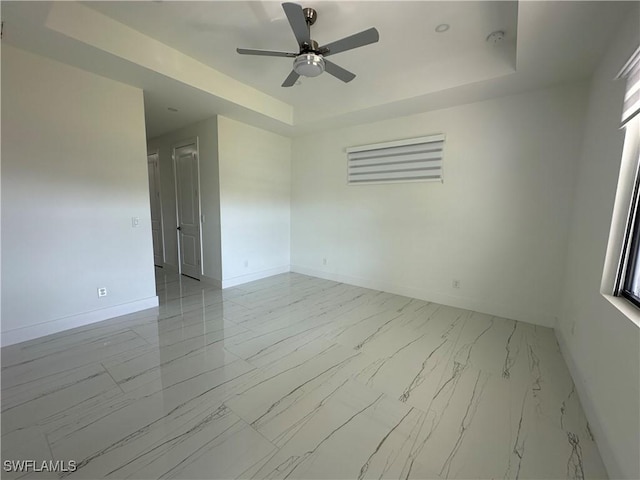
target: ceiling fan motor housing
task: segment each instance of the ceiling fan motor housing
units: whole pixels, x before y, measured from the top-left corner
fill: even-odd
[[[286,1],[282,6],[299,47],[298,53],[238,48],[237,53],[245,55],[255,55],[294,58],[293,69],[282,84],[283,88],[294,86],[300,76],[315,77],[326,71],[331,75],[346,83],[354,79],[356,75],[330,61],[323,58],[325,57],[364,46],[379,41],[378,31],[373,27],[368,29],[322,46],[311,38],[310,28],[316,21],[319,15],[313,8],[303,8],[298,4]]]
[[[293,68],[295,72],[302,76],[309,77],[315,77],[323,73],[325,66],[324,60],[321,56],[314,53],[305,53],[296,57],[294,61]]]

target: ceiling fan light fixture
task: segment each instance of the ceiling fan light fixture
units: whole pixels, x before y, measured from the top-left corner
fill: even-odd
[[[286,2],[281,4],[298,45],[298,53],[266,50],[236,48],[237,54],[294,58],[293,69],[285,79],[281,87],[292,87],[302,77],[315,77],[321,75],[324,71],[345,83],[352,81],[357,75],[324,58],[333,55],[365,46],[379,41],[379,34],[376,28],[372,27],[368,29],[321,46],[311,38],[310,27],[316,22],[317,14],[312,8],[303,8],[298,3]]]
[[[298,55],[294,60],[293,69],[298,75],[308,77],[316,77],[325,71],[325,63],[322,56],[312,53]]]

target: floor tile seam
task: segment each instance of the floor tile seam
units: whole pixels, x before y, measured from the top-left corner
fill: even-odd
[[[91,367],[93,365],[99,364],[101,361],[93,361],[78,366],[74,366],[61,371],[46,375],[42,377],[35,378],[22,383],[8,386],[5,385],[5,380],[2,381],[2,391],[5,392],[5,391],[24,386],[34,382],[40,382],[47,378],[63,374],[69,374],[73,371]],[[4,373],[0,376],[7,376]]]
[[[233,362],[243,362],[248,364],[255,368],[257,368],[256,366],[251,364],[245,360],[245,359],[229,350],[223,345],[222,350],[227,354],[233,357]],[[228,362],[225,362],[225,366],[226,364]],[[225,339],[221,340],[222,341]]]
[[[241,325],[235,321],[227,317],[223,314],[222,316],[222,320],[230,323],[237,327],[242,328],[248,329],[248,327]]]
[[[324,325],[319,325],[319,326],[310,328],[310,329],[301,331],[283,339],[277,341],[267,346],[262,348],[257,352],[244,359],[249,362],[248,358],[252,358],[257,356],[281,342],[295,338],[300,336],[304,334],[312,334],[314,330],[321,329]],[[272,331],[266,333],[245,327],[252,333],[256,334],[256,336],[250,338],[246,342],[256,339],[270,335],[273,332],[284,330],[291,327],[285,327]],[[247,343],[243,341],[241,344],[236,344],[232,347],[241,347],[242,343]],[[293,350],[296,351],[305,346],[305,343],[299,347]],[[318,337],[311,341],[320,340],[322,339]],[[331,341],[330,339],[326,339],[327,341]]]
[[[244,361],[255,368],[265,372],[267,371],[267,369],[272,367],[280,361],[292,354],[295,352],[290,352],[265,364],[260,365],[253,362],[257,361],[255,360],[250,360],[246,358],[243,358],[243,362]],[[252,358],[253,356],[253,355],[249,357],[247,358]]]
[[[234,409],[229,403],[231,401],[235,399],[240,398],[243,394],[241,391],[240,393],[236,393],[232,396],[224,400],[222,404],[242,420],[248,426],[271,444],[277,449],[280,450],[275,444],[260,432],[253,426],[251,421],[242,414]],[[254,373],[258,377],[266,375],[266,369],[252,365],[254,368],[250,372]]]
[[[252,327],[242,323],[233,322],[233,321],[226,318],[223,318],[227,321],[232,321],[236,326],[247,329],[248,332],[259,334],[259,336],[268,335],[268,334],[279,330],[279,329],[274,330],[267,332],[266,333],[256,329],[254,326],[252,329]],[[282,327],[282,329],[286,328],[290,328],[287,325],[286,327]],[[244,333],[248,333],[246,332],[241,332]]]
[[[72,344],[63,349],[33,358],[27,360],[23,360],[19,363],[3,367],[2,371],[7,371],[7,370],[36,362],[46,359],[47,357],[63,353],[74,347],[84,347],[88,344],[86,342],[87,338],[82,341],[72,342]],[[120,331],[111,332],[106,335],[102,335],[91,341],[95,342],[104,337],[119,335],[131,331],[137,338],[138,334],[128,327]],[[127,339],[114,344],[116,345],[128,342],[132,339]],[[70,355],[73,357],[73,353]]]
[[[135,335],[137,339],[144,341],[145,345],[137,345],[105,356],[97,359],[89,363],[101,363],[111,361],[119,358],[123,355],[133,352],[140,348],[152,348],[154,345],[148,343],[147,341],[132,330],[131,330]]]
[[[186,322],[190,321],[194,319],[199,319],[202,315],[203,311],[195,309],[190,311],[168,312],[164,312],[163,314],[159,314],[155,319],[151,321],[146,323],[132,326],[135,328],[143,327],[156,326],[160,327],[168,322],[170,324],[175,321]]]
[[[251,295],[255,298],[249,298],[248,300],[254,303],[262,302],[270,300],[273,301],[279,300],[280,301],[287,301],[293,304],[303,302],[310,302],[327,299],[329,291],[325,290],[315,290],[311,291],[307,290],[278,292],[269,291],[269,289],[264,289],[265,293],[254,292],[244,295],[244,297]],[[261,296],[267,298],[260,298]]]
[[[222,366],[215,367],[196,374],[168,385],[162,385],[153,389],[147,396],[152,396],[160,393],[161,391],[175,387],[177,385],[191,381],[198,377],[210,374],[216,370],[226,367],[228,365],[220,365]],[[150,378],[152,379],[145,380],[138,384],[134,384],[130,390],[125,391],[126,395],[134,394],[137,390],[147,388],[155,382],[157,383],[160,379],[158,378]],[[255,367],[252,368],[245,373],[238,375],[240,376],[254,371]],[[129,382],[125,382],[125,384]]]
[[[393,397],[387,392],[372,386],[368,385],[360,380],[354,376],[349,379],[351,381],[361,387],[363,387],[368,390],[375,394],[382,394],[384,399],[386,400],[402,406],[408,409],[413,409],[422,414],[427,415],[429,409],[425,409],[406,402],[403,402],[397,398]]]
[[[307,316],[301,318],[297,318],[293,320],[287,319],[288,323],[280,323],[284,321],[280,318],[264,320],[258,322],[257,319],[248,321],[241,325],[257,333],[265,334],[293,328],[297,325],[307,322],[311,325],[306,330],[311,330],[323,327],[336,322],[336,320],[328,316],[324,316],[324,313],[319,315]],[[270,331],[264,332],[265,327],[271,327]]]
[[[209,406],[201,409],[194,407],[193,411],[188,410],[175,417],[176,425],[162,434],[162,438],[169,436],[184,426],[184,424],[192,421],[199,416],[205,416],[207,412],[216,409],[224,403],[222,402],[216,402],[216,408]],[[124,392],[124,396],[117,400],[119,401],[122,399],[131,400],[131,402],[125,402],[121,408],[125,408],[136,404],[139,402],[143,402],[165,389],[161,388],[152,392],[147,392],[143,397],[135,398],[132,395],[135,389],[128,392]],[[152,423],[156,423],[162,418],[167,417],[166,416],[156,418]],[[179,422],[176,421],[179,418],[184,416],[184,420]],[[183,406],[190,402],[195,399],[190,399]],[[98,405],[91,408],[94,410],[98,408]],[[145,385],[142,385],[136,388],[143,388]],[[116,398],[113,398],[108,400],[111,402]],[[99,420],[106,418],[102,416]],[[111,414],[107,412],[107,416]],[[85,428],[84,426],[79,429]]]
[[[177,346],[180,343],[189,341],[193,341],[197,338],[223,331],[225,330],[224,327],[220,329],[214,330],[210,332],[202,332],[189,337],[179,339],[172,343],[165,344],[148,342],[151,347],[164,348]],[[248,332],[239,332],[229,336],[225,336],[206,345],[202,348],[213,345],[218,342],[233,338],[240,335],[247,333]],[[160,333],[159,332],[159,337],[170,334],[181,329],[180,327]],[[188,328],[197,326],[200,324],[194,324],[189,326],[185,328]],[[239,328],[247,328],[234,324],[233,325]]]
[[[186,338],[182,338],[174,342],[170,343],[150,343],[150,347],[163,348],[168,348],[173,347],[177,345],[182,342],[190,341],[194,341],[198,338],[207,335],[211,335],[216,332],[207,332],[206,334],[202,333],[191,336]],[[228,336],[225,336],[203,346],[202,348],[204,348],[215,345],[217,343],[234,338],[234,337],[248,333],[245,331]]]
[[[27,381],[20,384],[13,385],[6,387],[3,384],[2,390],[12,389],[18,387],[26,385],[30,383],[44,380],[44,379],[58,375],[67,373],[77,369],[86,368],[93,365],[98,365],[102,366],[102,362],[106,360],[103,359],[102,360],[90,361],[92,362],[81,364],[83,365],[73,367],[58,371],[33,379]]]
[[[135,380],[143,375],[148,374],[153,375],[160,372],[164,368],[170,368],[174,365],[176,361],[185,360],[191,360],[198,355],[202,354],[202,350],[218,342],[214,342],[214,343],[198,349],[187,354],[160,364],[155,365],[145,370],[133,378],[121,383],[124,385]],[[139,385],[134,386],[131,390],[124,391],[119,382],[118,385],[124,393],[129,393],[133,391],[157,380],[157,378],[150,378],[152,379],[142,381]],[[227,362],[223,364],[206,370],[186,379],[186,380],[190,380],[198,376],[203,375],[227,366]],[[235,358],[230,363],[239,362],[249,363],[237,355],[223,347],[224,352]],[[165,388],[161,387],[156,393]],[[256,368],[254,365],[248,364],[254,368],[252,370]],[[168,388],[174,385],[170,385],[166,388]],[[132,359],[138,358],[137,356]]]
[[[147,346],[154,346],[148,339],[134,329],[136,327],[130,327],[129,329],[138,337],[142,340],[144,341]]]
[[[117,327],[116,330],[129,328],[147,324],[155,321],[157,315],[156,313],[143,316],[139,318],[125,318],[135,314],[123,315],[111,318],[80,327],[76,327],[72,329],[57,333],[69,333],[73,334],[87,332],[91,332],[91,330],[103,328],[106,329],[110,329]],[[73,330],[77,330],[77,332],[70,332]],[[118,326],[120,324],[124,324],[122,326]]]
[[[48,437],[48,433],[46,432],[42,432],[42,434],[45,440],[50,455],[52,460],[55,462],[56,461],[56,457],[54,455],[52,447]]]
[[[104,370],[114,383],[120,390],[123,394],[126,394],[122,387],[115,379],[111,373],[105,365],[101,362],[100,364]]]
[[[491,377],[497,378],[501,378],[501,371],[498,369],[490,369],[478,367],[470,363],[465,366],[465,371],[468,367],[486,374]],[[527,379],[518,379],[521,388],[531,388],[536,378],[532,378],[528,374]],[[351,378],[358,383],[376,391],[379,391],[374,387],[372,387],[361,380],[357,378],[357,373]],[[444,377],[448,370],[445,368],[440,376],[437,380],[437,385],[441,384]],[[451,354],[450,354],[441,362],[444,366],[451,364]],[[337,341],[338,344],[349,348],[348,346],[340,343],[340,341]],[[386,392],[390,399],[392,398],[388,392]],[[372,358],[375,358],[371,354],[367,354]],[[507,380],[515,384],[515,381],[511,380]],[[401,401],[408,406],[409,404]],[[414,407],[419,409],[421,407]]]
[[[254,310],[254,308],[249,306],[243,305],[243,304],[239,302],[238,303],[234,297],[233,299],[225,300],[224,303],[229,303],[237,307],[245,308],[246,309],[250,310]],[[224,319],[224,315],[223,313],[223,317]]]
[[[202,295],[210,290],[200,290],[198,291],[190,292],[185,295],[172,296],[170,297],[159,299],[160,306],[168,305],[171,302],[175,302],[196,303],[202,299]],[[222,299],[215,299],[214,303],[218,301],[222,301]]]
[[[182,421],[178,422],[177,417],[173,420],[177,423],[172,428],[165,430],[152,442],[142,448],[142,453],[138,456],[142,456],[163,444],[169,439],[177,437],[181,431],[185,426],[199,417],[206,417],[208,412],[212,411],[220,407],[224,403],[220,402],[216,407],[210,407],[189,413],[184,413],[185,417]],[[117,443],[123,439],[120,439],[114,443]]]
[[[245,425],[256,433],[262,438],[275,448],[274,454],[280,450],[280,447],[274,444],[273,441],[266,437],[264,434],[254,427],[250,421],[238,412],[231,407],[228,403],[229,399],[223,402],[222,405],[229,410],[241,420]]]
[[[157,326],[157,328],[163,328],[167,325],[171,325],[175,322],[188,324],[195,320],[200,321],[204,318],[206,322],[223,320],[224,314],[217,312],[208,312],[200,308],[186,312],[183,311],[179,312],[164,312],[168,315],[160,315],[152,321],[147,323],[133,326],[135,328],[140,328],[144,327]]]
[[[235,321],[238,326],[241,326],[247,328],[251,328],[247,325],[252,325],[259,321],[260,321],[259,325],[263,326],[266,324],[275,322],[282,321],[282,317],[291,313],[292,312],[286,312],[279,313],[275,315],[268,316],[264,314],[257,312],[249,318],[247,318],[241,322]],[[295,320],[293,324],[309,320],[309,318],[314,318],[307,315],[309,314],[300,313],[300,318]],[[259,316],[268,317],[266,318],[256,318]],[[289,325],[286,326],[281,328],[287,328]],[[324,314],[324,312],[321,312],[320,315]]]
[[[3,433],[2,436],[8,435],[25,429],[38,429],[42,434],[46,435],[62,427],[59,420],[51,420],[60,414],[67,415],[66,411],[76,408],[91,398],[83,400],[77,404],[59,411],[50,414],[37,420],[33,423],[21,424],[23,425],[17,427],[10,431]],[[107,389],[99,393],[100,397],[106,394],[111,390]],[[94,405],[85,411],[90,411],[98,407],[98,405]],[[115,397],[107,397],[105,401],[109,402]],[[34,400],[34,399],[24,402],[25,404]]]
[[[114,317],[116,318],[103,320],[92,324],[79,326],[66,330],[49,334],[47,335],[15,344],[2,347],[2,351],[6,351],[7,348],[20,348],[20,353],[22,353],[29,349],[36,349],[40,348],[41,344],[63,340],[67,337],[82,333],[89,332],[94,329],[106,328],[107,329],[111,327],[111,324],[105,325],[98,325],[120,317]]]
[[[262,457],[252,465],[239,474],[234,480],[252,480],[256,477],[246,477],[245,474],[248,471],[255,470],[257,472],[261,470],[267,463],[271,461],[272,458],[280,452],[280,449],[276,447],[274,451],[267,454]],[[259,464],[261,465],[258,468],[257,465]],[[291,480],[296,480],[295,478]]]
[[[117,363],[124,363],[135,360],[143,356],[162,348],[168,348],[172,347],[177,349],[179,344],[185,342],[195,342],[200,337],[204,337],[203,333],[186,338],[182,339],[170,344],[151,343],[147,340],[146,342],[145,351],[139,352],[125,361],[121,361]],[[224,337],[213,341],[205,345],[199,346],[187,354],[179,357],[190,357],[191,355],[201,353],[203,349],[210,347],[226,340],[247,332],[240,332],[228,337]],[[108,360],[112,360],[110,356]],[[171,362],[171,360],[166,362]]]
[[[203,308],[214,307],[222,304],[230,300],[218,299],[215,300],[210,303],[206,303],[202,306],[202,302],[193,302],[189,301],[186,305],[174,305],[174,302],[179,302],[187,297],[177,297],[177,298],[164,301],[159,305],[159,309],[168,309],[174,307],[180,307],[180,314],[183,315],[188,314],[195,311],[202,310]],[[160,311],[157,313],[166,313]]]

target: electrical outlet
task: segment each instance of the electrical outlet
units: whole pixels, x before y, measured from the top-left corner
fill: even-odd
[[[462,288],[461,287],[461,282],[458,280],[454,279],[452,282],[452,287],[456,289]]]
[[[97,289],[98,298],[99,297],[103,297],[107,296],[107,288],[105,287],[101,287]]]

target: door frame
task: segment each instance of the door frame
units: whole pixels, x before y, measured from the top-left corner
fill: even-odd
[[[155,162],[157,166],[157,186],[159,197],[160,219],[160,230],[162,242],[162,262],[164,267],[166,263],[166,247],[164,225],[164,214],[162,188],[162,182],[160,174],[160,153],[159,148],[147,151],[147,163],[149,163],[149,157],[155,154],[156,158]]]
[[[171,153],[174,181],[174,188],[176,215],[176,239],[178,264],[178,273],[182,276],[182,252],[179,232],[177,229],[180,225],[180,220],[179,205],[176,155],[175,154],[177,149],[191,145],[195,145],[196,164],[198,180],[197,190],[198,189],[197,199],[199,212],[198,218],[199,232],[199,241],[200,269],[197,280],[201,280],[203,275],[203,252],[202,229],[202,216],[201,193],[200,168],[199,143],[199,138],[196,136],[184,139],[174,143],[171,146]]]

